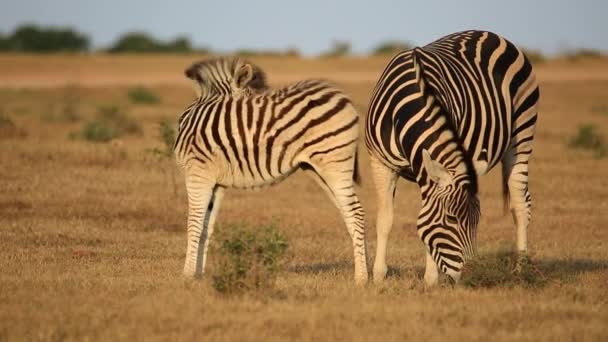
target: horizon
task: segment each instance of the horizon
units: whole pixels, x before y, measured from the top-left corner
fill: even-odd
[[[0,33],[9,34],[22,25],[30,23],[42,27],[68,27],[86,35],[90,40],[92,51],[107,48],[124,34],[137,31],[144,32],[157,39],[165,41],[181,36],[187,37],[195,48],[206,48],[215,53],[233,53],[238,50],[279,51],[294,49],[304,56],[316,56],[330,50],[334,42],[349,42],[354,55],[370,54],[379,44],[390,41],[404,42],[417,46],[424,45],[447,34],[473,28],[492,31],[504,36],[520,47],[541,52],[547,55],[563,54],[573,50],[588,49],[608,52],[608,26],[602,18],[602,13],[608,13],[608,3],[600,1],[585,1],[578,3],[542,0],[531,3],[522,0],[494,4],[479,0],[468,0],[457,4],[434,1],[409,4],[388,0],[379,1],[372,4],[362,1],[324,3],[319,0],[311,0],[307,4],[295,3],[287,7],[284,3],[274,0],[257,4],[241,1],[232,1],[228,3],[203,5],[193,0],[169,4],[157,0],[147,1],[137,0],[126,3],[110,0],[103,3],[75,3],[70,0],[58,0],[51,3],[33,0],[10,0],[4,11],[0,12]]]

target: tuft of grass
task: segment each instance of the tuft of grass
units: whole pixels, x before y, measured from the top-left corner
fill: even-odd
[[[571,138],[569,145],[571,148],[582,149],[593,151],[595,158],[599,159],[604,157],[606,153],[606,146],[602,135],[598,133],[596,127],[592,124],[585,124],[581,126],[580,125],[578,130],[577,135]]]
[[[128,90],[128,96],[131,102],[138,104],[157,104],[161,102],[161,97],[151,90],[145,87],[141,86],[136,86],[138,87],[133,87]]]
[[[216,262],[212,285],[217,292],[224,294],[240,294],[247,291],[267,291],[273,289],[276,274],[282,263],[282,259],[288,249],[288,243],[285,235],[280,232],[275,225],[271,225],[264,227],[248,227],[244,225],[235,225],[224,227],[214,239],[213,258]]]
[[[547,280],[536,264],[526,257],[521,257],[516,252],[504,250],[494,254],[479,256],[468,262],[463,273],[462,284],[467,287],[474,288],[512,287],[519,286],[530,288],[538,288],[544,286]]]
[[[76,133],[72,132],[69,137],[72,139],[79,137],[92,142],[107,142],[126,135],[142,134],[142,129],[139,123],[115,106],[108,106],[106,107],[100,107],[97,115],[95,119],[85,123],[81,131]]]

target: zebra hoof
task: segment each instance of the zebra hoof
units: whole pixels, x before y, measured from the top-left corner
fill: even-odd
[[[374,269],[373,274],[373,282],[376,283],[383,283],[386,278],[387,272],[387,268],[385,267],[386,268]]]

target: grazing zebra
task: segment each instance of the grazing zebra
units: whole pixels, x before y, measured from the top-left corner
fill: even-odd
[[[299,169],[304,170],[323,188],[340,211],[352,240],[355,264],[355,280],[360,283],[368,280],[364,222],[364,212],[357,197],[354,186],[357,177],[357,145],[359,133],[359,117],[351,102],[343,92],[327,82],[318,80],[306,80],[273,91],[267,87],[264,74],[257,66],[237,58],[219,58],[196,63],[186,70],[186,76],[194,81],[199,97],[183,113],[179,120],[179,130],[174,147],[177,163],[184,169],[189,203],[188,222],[188,241],[184,275],[195,276],[204,273],[207,251],[217,213],[225,188],[254,188],[278,182]]]
[[[523,257],[527,249],[527,229],[531,216],[531,200],[528,188],[528,161],[530,157],[537,113],[539,90],[530,62],[520,50],[507,40],[491,32],[477,31],[466,31],[447,36],[421,48],[401,52],[392,59],[382,74],[374,90],[367,117],[365,137],[366,145],[371,156],[371,166],[378,199],[377,235],[377,252],[374,267],[374,281],[382,280],[386,274],[386,247],[393,220],[394,198],[398,176],[418,183],[421,190],[422,205],[417,222],[417,232],[426,247],[426,268],[424,278],[428,285],[436,285],[439,275],[437,268],[457,282],[466,259],[474,255],[476,250],[476,232],[480,214],[477,177],[486,173],[500,161],[502,166],[505,207],[508,199],[517,229],[517,248]]]

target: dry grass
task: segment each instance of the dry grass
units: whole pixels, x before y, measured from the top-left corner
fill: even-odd
[[[608,336],[608,161],[566,146],[580,123],[592,122],[602,135],[608,135],[608,119],[590,110],[604,104],[608,88],[607,61],[578,61],[571,69],[565,61],[543,63],[539,68],[542,96],[542,107],[530,176],[534,207],[530,237],[532,261],[525,274],[512,274],[511,250],[516,232],[509,217],[503,216],[498,171],[493,171],[481,181],[482,220],[479,235],[481,257],[468,267],[463,287],[426,289],[421,281],[425,257],[414,227],[420,198],[415,185],[403,182],[399,184],[396,220],[389,246],[389,277],[384,284],[357,288],[352,281],[352,249],[337,212],[313,182],[298,173],[278,186],[255,192],[228,191],[218,221],[220,230],[245,221],[251,228],[275,222],[291,243],[286,268],[280,271],[273,295],[251,294],[232,299],[215,294],[209,278],[198,281],[183,280],[180,275],[185,253],[186,198],[181,176],[170,159],[158,159],[145,152],[159,146],[158,123],[164,116],[176,117],[194,95],[180,71],[198,56],[172,57],[147,57],[139,64],[136,57],[78,56],[48,56],[43,64],[34,56],[0,56],[0,102],[4,113],[21,133],[0,138],[0,340],[125,340],[129,339],[200,340],[441,340],[606,340]],[[317,74],[338,81],[352,96],[363,114],[374,80],[383,67],[386,58],[366,60],[351,59],[298,60],[265,59],[260,61],[275,84]],[[81,123],[68,120],[51,121],[42,119],[48,108],[63,108],[66,89],[78,88],[78,114],[85,120],[93,118],[99,105],[123,106],[143,126],[143,134],[103,145],[67,138]],[[371,180],[358,190],[366,210],[371,256],[375,250],[375,204]],[[130,104],[128,90],[133,84],[144,84],[162,97],[162,103],[154,106]],[[79,77],[60,73],[66,65],[77,66]],[[369,175],[364,152],[362,173],[365,180]],[[24,75],[12,72],[30,64]],[[215,272],[211,253],[209,274]]]

